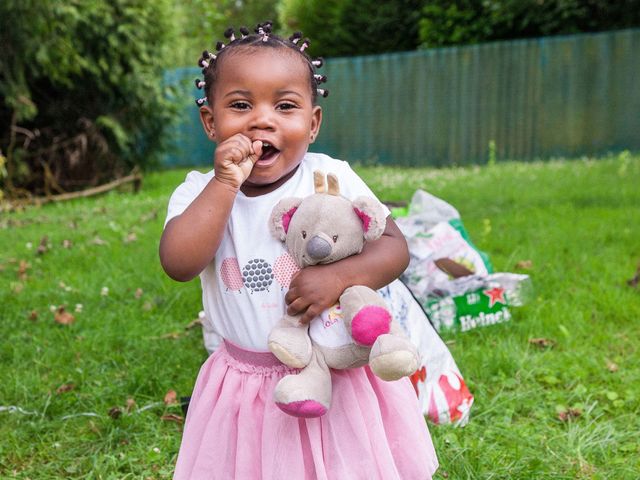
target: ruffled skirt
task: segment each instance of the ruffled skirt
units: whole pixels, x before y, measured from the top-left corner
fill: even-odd
[[[225,341],[216,352],[209,357],[200,370],[189,406],[174,479],[249,479],[253,480],[306,479],[349,480],[353,479],[408,480],[430,479],[438,466],[436,455],[414,391],[408,378],[391,383],[380,380],[366,367],[332,372],[333,399],[329,412],[321,418],[306,419],[288,416],[274,404],[273,391],[280,378],[295,371],[283,365],[270,353],[248,352]]]

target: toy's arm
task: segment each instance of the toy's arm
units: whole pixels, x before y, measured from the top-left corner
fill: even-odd
[[[361,253],[327,265],[317,265],[304,268],[293,278],[285,298],[288,305],[287,314],[294,315],[304,312],[300,322],[307,323],[324,310],[335,304],[345,289],[355,285],[364,285],[374,289],[382,288],[400,276],[409,264],[409,254],[405,238],[391,217],[387,217],[385,230],[381,238],[375,241],[366,243]]]

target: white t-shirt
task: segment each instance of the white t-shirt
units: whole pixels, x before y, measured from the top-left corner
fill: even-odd
[[[222,240],[214,259],[200,274],[203,296],[205,342],[209,331],[213,331],[233,343],[249,350],[268,351],[267,340],[270,330],[282,316],[286,308],[284,298],[292,276],[298,268],[286,251],[283,243],[272,237],[269,231],[268,222],[272,209],[280,199],[288,197],[305,197],[314,193],[313,171],[319,170],[326,174],[333,173],[338,177],[341,195],[352,200],[361,195],[375,197],[369,188],[352,170],[347,162],[336,160],[324,154],[307,153],[294,175],[279,188],[267,194],[255,197],[248,197],[241,192],[237,194]],[[214,175],[213,170],[205,174],[193,170],[171,195],[166,222],[183,212],[202,191]],[[384,206],[386,216],[390,211]]]

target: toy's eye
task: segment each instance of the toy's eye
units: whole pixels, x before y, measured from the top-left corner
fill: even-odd
[[[334,243],[336,243],[338,239],[338,235],[334,235],[332,238]]]
[[[301,231],[303,239],[306,239],[307,234],[306,231],[302,231],[302,233]]]

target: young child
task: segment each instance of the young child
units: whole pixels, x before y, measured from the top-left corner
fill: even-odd
[[[367,367],[332,372],[333,399],[330,411],[320,418],[297,418],[280,411],[272,397],[277,380],[293,371],[279,362],[267,349],[268,332],[286,310],[290,315],[301,314],[305,324],[335,303],[345,288],[361,283],[377,290],[398,277],[409,263],[405,240],[389,216],[383,238],[367,244],[362,253],[332,264],[307,267],[294,276],[287,288],[273,279],[285,246],[269,234],[268,220],[272,207],[283,197],[303,197],[313,193],[313,170],[336,173],[344,196],[351,199],[361,195],[374,195],[347,163],[306,151],[318,134],[323,116],[315,97],[328,93],[317,86],[324,78],[314,72],[320,61],[312,61],[304,51],[309,44],[296,33],[288,41],[270,33],[270,24],[262,24],[250,35],[245,28],[237,39],[231,30],[224,33],[230,42],[219,46],[216,56],[205,51],[201,63],[206,80],[195,82],[205,90],[206,98],[197,101],[206,135],[217,143],[213,170],[205,174],[192,171],[173,193],[160,246],[161,264],[170,277],[185,282],[199,275],[202,283],[204,311],[225,341],[202,365],[190,402],[174,479],[429,479],[439,465],[411,383],[407,378],[392,383],[379,380]]]

